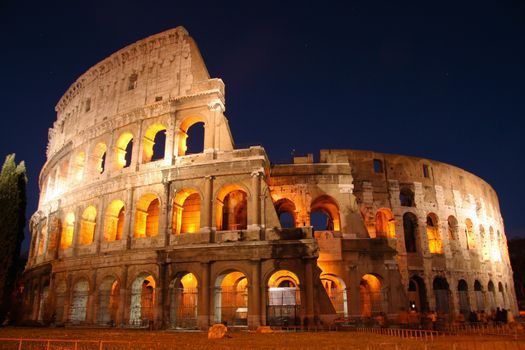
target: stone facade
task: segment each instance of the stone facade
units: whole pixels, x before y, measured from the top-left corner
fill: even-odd
[[[425,159],[354,150],[322,150],[318,164],[311,155],[294,158],[294,164],[271,165],[263,147],[235,149],[226,117],[223,81],[210,78],[195,42],[182,27],[151,36],[122,49],[88,70],[70,87],[56,106],[57,119],[49,131],[48,159],[40,174],[40,204],[30,223],[32,237],[28,264],[24,276],[24,319],[46,322],[111,326],[205,329],[217,321],[248,328],[267,325],[330,323],[337,318],[367,320],[382,312],[394,320],[402,308],[435,309],[442,315],[501,307],[517,312],[511,269],[497,196],[493,189],[478,177],[453,166]],[[201,130],[203,146],[195,151],[189,143],[195,130]]]

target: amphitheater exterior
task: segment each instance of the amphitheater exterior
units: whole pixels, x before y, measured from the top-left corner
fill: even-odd
[[[217,321],[253,329],[260,325],[328,324],[340,319],[366,321],[382,313],[394,322],[402,310],[437,311],[441,318],[476,310],[488,312],[498,307],[518,312],[502,217],[494,189],[480,178],[456,167],[428,159],[355,150],[321,150],[319,163],[310,155],[293,158],[293,164],[272,165],[261,146],[236,149],[225,114],[224,84],[221,79],[210,78],[196,44],[182,26],[130,44],[89,69],[67,91],[56,105],[57,119],[49,130],[47,161],[40,174],[40,203],[30,222],[32,237],[28,262],[23,278],[23,319],[77,325],[205,329]],[[203,134],[200,149],[192,150],[191,138]]]

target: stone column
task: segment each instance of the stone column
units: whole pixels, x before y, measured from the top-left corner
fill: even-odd
[[[248,215],[248,230],[259,230],[261,226],[261,179],[262,175],[261,171],[258,170],[251,173],[252,178],[252,182],[251,186],[252,192],[249,208]]]
[[[142,162],[142,154],[140,153],[142,150],[142,134],[143,125],[144,121],[141,121],[138,126],[138,130],[133,136],[133,145],[131,161],[130,166],[131,169],[135,169],[135,171],[139,171],[139,166]],[[140,162],[139,160],[140,157]]]
[[[170,111],[167,125],[165,143],[165,148],[164,159],[163,163],[166,165],[173,165],[174,152],[175,126],[175,113]]]
[[[260,279],[261,271],[261,264],[260,260],[251,261],[251,278],[248,299],[248,327],[251,329],[255,329],[261,325],[261,283]]]
[[[82,212],[80,207],[78,207],[75,211],[75,216],[74,231],[72,244],[73,252],[73,256],[77,256],[78,254],[79,241],[81,224],[82,218]]]
[[[94,234],[94,243],[96,248],[96,253],[99,254],[101,246],[101,242],[104,238],[103,239],[104,232],[105,216],[104,214],[106,210],[107,204],[107,198],[105,195],[99,202],[99,210],[97,210],[95,231]]]
[[[92,275],[88,299],[86,311],[86,324],[96,324],[97,308],[97,274],[96,270],[92,270]]]
[[[167,221],[167,213],[170,199],[169,192],[169,184],[164,182],[164,198],[161,198],[159,211],[159,222],[158,233],[161,238],[164,242],[165,247],[169,242],[168,230]],[[163,235],[160,234],[163,233]]]
[[[314,297],[313,274],[313,263],[312,259],[307,258],[309,259],[305,259],[305,294],[306,298],[305,303],[305,323],[311,327],[314,323]]]
[[[361,279],[358,271],[355,265],[351,266],[349,287],[348,289],[350,294],[348,300],[350,301],[349,310],[349,315],[353,318],[357,318],[361,317],[361,310],[360,283]]]
[[[124,236],[126,249],[131,249],[131,244],[133,233],[132,222],[134,206],[133,199],[133,188],[128,188],[126,191],[125,216],[124,214]]]
[[[203,330],[208,328],[209,324],[211,303],[212,303],[210,295],[211,288],[210,281],[210,263],[206,262],[207,263],[201,263],[201,284],[198,289],[200,292],[198,295],[198,328]]]
[[[171,195],[171,186],[173,182],[169,181],[164,182],[165,196],[166,200],[165,201],[165,205],[163,205],[165,218],[164,223],[164,246],[168,246],[170,243],[170,238],[172,231],[171,223],[173,219],[172,216],[172,208],[174,204]]]
[[[204,198],[203,202],[201,206],[202,210],[201,223],[201,232],[211,232],[215,230],[214,226],[212,222],[213,196],[213,184],[214,176],[205,176],[204,194]]]
[[[128,295],[128,283],[127,279],[128,275],[128,266],[124,265],[122,270],[120,290],[118,310],[118,317],[117,324],[124,325],[126,322],[127,317],[126,316],[126,312],[128,309],[127,297]]]
[[[72,275],[68,273],[66,281],[66,290],[64,298],[64,303],[63,320],[61,320],[65,323],[70,320],[69,319],[70,309],[71,303],[71,299],[73,287],[72,282]]]
[[[165,312],[169,299],[168,295],[169,289],[169,281],[166,263],[161,262],[159,265],[159,279],[158,284],[159,288],[156,288],[155,292],[157,301],[155,307],[154,323],[156,328],[166,327],[169,319],[169,307],[168,309],[168,313]],[[164,316],[168,315],[168,317]]]

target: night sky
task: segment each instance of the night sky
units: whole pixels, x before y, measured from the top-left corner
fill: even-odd
[[[0,86],[1,118],[0,157],[15,151],[18,160],[25,160],[29,178],[28,219],[36,209],[38,194],[38,174],[44,163],[48,129],[56,118],[54,107],[61,96],[78,77],[96,63],[125,46],[153,34],[182,25],[197,42],[212,77],[222,78],[226,86],[226,112],[237,147],[262,144],[274,163],[290,162],[292,150],[297,154],[315,153],[317,157],[321,148],[363,149],[425,157],[456,165],[481,177],[493,186],[498,194],[508,237],[525,237],[522,206],[525,198],[525,149],[522,134],[525,124],[525,1],[337,1],[294,2],[250,1],[235,2],[219,1],[121,1],[60,2],[0,0]]]

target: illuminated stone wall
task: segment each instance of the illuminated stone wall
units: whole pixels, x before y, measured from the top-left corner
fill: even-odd
[[[224,85],[220,79],[210,78],[196,44],[182,27],[139,40],[93,66],[70,87],[56,106],[57,118],[49,132],[48,159],[40,174],[40,202],[30,221],[32,239],[24,279],[24,319],[48,322],[55,317],[57,323],[131,327],[186,328],[206,328],[212,323],[225,321],[236,326],[329,324],[339,317],[352,318],[362,323],[382,312],[394,321],[402,308],[415,304],[419,310],[436,309],[447,314],[504,307],[517,311],[503,225],[495,192],[486,182],[460,169],[442,163],[408,157],[347,150],[321,152],[320,162],[314,164],[312,155],[295,158],[293,164],[271,165],[262,146],[236,150],[225,114]],[[196,151],[188,147],[195,130],[202,130],[202,147]]]

